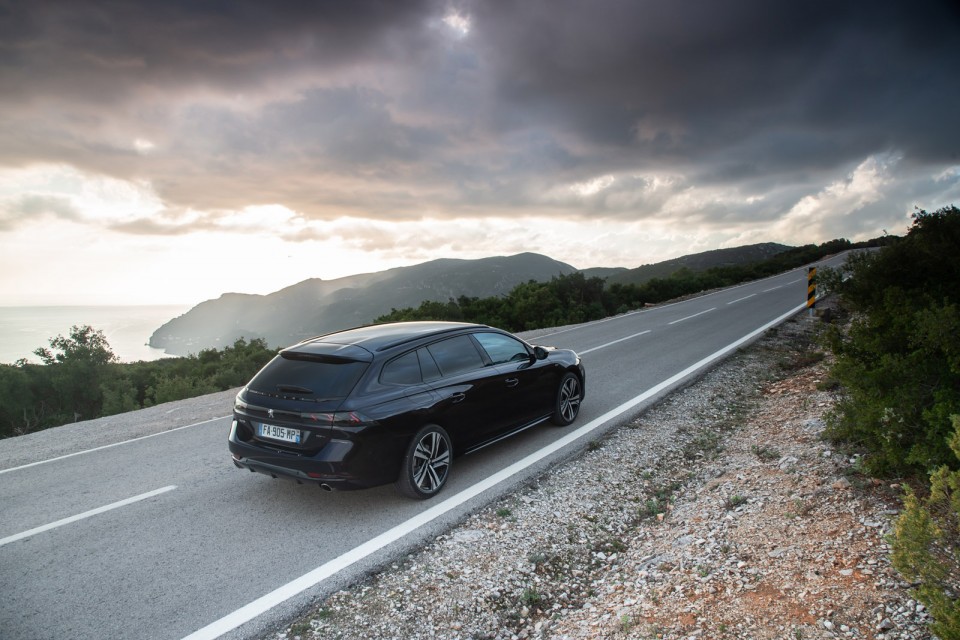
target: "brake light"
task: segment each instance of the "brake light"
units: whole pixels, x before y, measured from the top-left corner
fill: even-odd
[[[338,412],[333,415],[333,422],[334,426],[358,426],[370,422],[364,415],[358,412],[352,411],[350,412]]]
[[[300,417],[304,420],[307,420],[321,424],[328,425],[332,424],[334,414],[330,413],[301,413]]]
[[[347,412],[321,413],[302,413],[300,418],[322,425],[342,427],[356,427],[372,423],[370,419],[360,412],[356,411],[345,411]]]

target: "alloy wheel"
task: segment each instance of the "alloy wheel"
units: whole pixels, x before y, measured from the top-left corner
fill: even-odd
[[[559,402],[559,411],[564,423],[568,424],[574,421],[578,415],[581,399],[579,380],[575,376],[571,375],[565,378],[560,389]]]
[[[414,452],[413,475],[414,482],[419,489],[427,495],[438,491],[445,481],[449,468],[451,454],[447,440],[438,432],[432,431],[424,435],[418,442]]]

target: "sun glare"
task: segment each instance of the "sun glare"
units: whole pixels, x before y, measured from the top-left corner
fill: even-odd
[[[469,17],[456,12],[452,12],[443,18],[444,24],[454,32],[459,37],[464,37],[469,34],[471,27],[471,21]]]
[[[134,148],[137,152],[141,154],[145,154],[153,150],[157,146],[150,141],[146,139],[140,138],[136,138],[133,143]]]
[[[608,188],[615,182],[615,178],[609,175],[605,175],[587,181],[574,184],[570,186],[570,190],[581,196],[589,196],[594,195]]]

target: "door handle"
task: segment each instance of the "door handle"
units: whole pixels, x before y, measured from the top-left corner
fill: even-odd
[[[466,397],[465,393],[459,392],[458,393],[454,393],[451,397],[452,403],[457,403],[461,402],[466,399]]]
[[[515,378],[509,378],[511,379],[506,379],[505,382],[506,386],[510,388],[516,387],[519,383],[519,379]]]

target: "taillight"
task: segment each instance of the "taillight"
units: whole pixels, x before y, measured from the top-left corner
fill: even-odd
[[[371,421],[361,413],[354,411],[350,411],[348,412],[338,412],[333,414],[333,418],[332,425],[340,427],[355,427],[370,423]]]
[[[317,423],[323,425],[328,425],[332,424],[334,414],[330,413],[301,413],[300,415],[301,419]]]
[[[301,413],[302,419],[322,425],[337,427],[357,427],[373,423],[374,422],[360,412],[356,411],[344,411],[346,412],[320,413]]]

